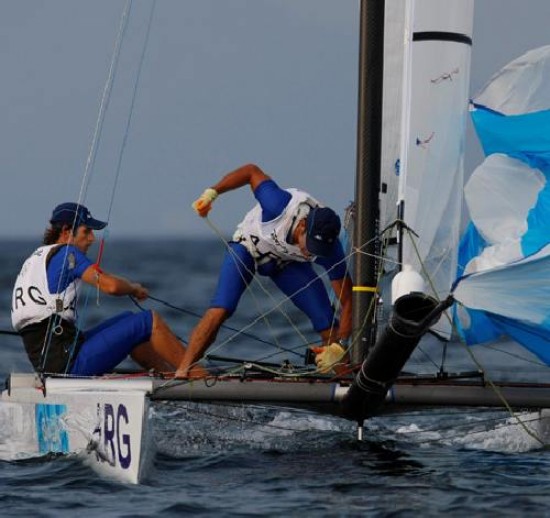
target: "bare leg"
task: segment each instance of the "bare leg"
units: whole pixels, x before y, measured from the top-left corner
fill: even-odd
[[[159,372],[167,372],[173,370],[175,368],[151,351],[151,346],[150,342],[145,342],[135,347],[130,355],[134,361],[147,370],[153,369]]]
[[[229,316],[227,310],[220,308],[209,308],[191,333],[187,351],[176,372],[176,377],[186,378],[192,373],[191,366],[200,359],[208,347],[213,343],[222,324]]]
[[[153,311],[153,322],[151,336],[149,341],[138,346],[133,350],[131,355],[134,360],[145,368],[149,369],[153,368],[162,372],[170,371],[174,371],[181,362],[185,356],[185,348],[161,317],[157,313]],[[208,373],[202,367],[197,366],[192,370],[193,377],[205,377]]]

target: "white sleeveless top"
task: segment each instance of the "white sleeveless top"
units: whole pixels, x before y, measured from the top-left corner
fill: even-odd
[[[62,319],[75,322],[75,313],[76,301],[81,282],[79,278],[69,284],[63,292],[51,294],[48,288],[46,262],[51,251],[61,245],[55,244],[40,247],[25,261],[17,278],[13,289],[11,315],[13,328],[18,331],[30,324],[37,323],[57,313]],[[71,262],[70,252],[66,262],[66,268],[75,268],[74,258]]]
[[[311,262],[315,260],[317,256],[304,257],[298,246],[287,242],[287,236],[298,222],[306,217],[312,208],[321,206],[319,202],[303,191],[291,188],[287,190],[292,196],[282,213],[271,221],[262,222],[262,209],[259,203],[245,215],[244,219],[238,226],[233,236],[233,240],[245,246],[257,264],[263,264],[273,259],[282,262],[290,261]]]

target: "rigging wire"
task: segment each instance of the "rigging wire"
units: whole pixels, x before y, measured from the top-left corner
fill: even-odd
[[[470,358],[483,375],[485,380],[510,414],[523,429],[524,431],[543,446],[545,446],[544,441],[532,430],[527,427],[521,419],[520,415],[514,410],[498,386],[493,381],[487,371],[468,345],[467,345],[461,337],[459,342]],[[415,251],[418,260],[425,276],[428,280],[432,288],[432,292],[436,293],[431,276],[429,274],[421,257],[412,232],[407,232]],[[451,324],[454,328],[454,324],[451,319]],[[445,316],[450,319],[449,315]]]
[[[282,305],[291,300],[290,295],[277,303],[268,310],[262,313],[251,322],[239,330],[236,330],[235,334],[211,348],[211,353],[215,354],[221,348],[240,335],[245,335],[247,330],[258,323],[260,320],[264,320],[271,313],[277,310],[283,314],[291,324],[295,331],[301,336],[307,346],[307,341],[293,323],[288,314],[281,309]],[[368,308],[364,319],[360,324],[360,328],[357,337],[352,337],[346,351],[347,354],[358,338],[361,332],[368,323],[370,316],[375,309],[376,303],[375,297],[373,298]],[[293,293],[295,295],[306,289],[320,278],[326,277],[335,268],[341,263],[337,263],[327,270],[317,275],[315,279],[305,285],[305,286]],[[221,232],[207,216],[205,219],[211,229],[229,251],[232,252]],[[352,250],[342,261],[349,263],[349,259],[356,253],[365,253],[363,249],[369,245],[371,241],[377,239],[381,236],[375,236],[373,239]],[[284,349],[278,344],[279,351],[261,357],[260,360],[265,360],[270,358],[282,351],[297,353]],[[255,275],[254,280],[258,283],[261,289],[274,301],[273,297],[266,288],[262,285]],[[377,284],[379,286],[383,272],[381,268]],[[387,247],[383,249],[387,251]],[[241,260],[237,258],[234,260]]]
[[[111,193],[111,197],[108,210],[107,222],[110,220],[111,213],[117,188],[124,156],[134,112],[135,103],[137,96],[138,89],[148,46],[157,0],[153,0],[148,19],[146,33],[143,44],[137,71],[132,91],[131,101],[130,105],[122,142],[120,150],[115,174],[115,178]]]
[[[149,295],[148,299],[155,301],[165,306],[170,308],[192,316],[198,318],[202,318],[202,315],[198,313],[172,304],[162,299]],[[228,325],[224,323],[221,327],[240,334],[247,337],[270,346],[276,347],[279,345],[272,342],[270,342],[258,336],[251,333],[244,332],[234,327]],[[286,352],[295,352],[290,349],[282,349]]]
[[[102,130],[106,111],[109,104],[110,96],[119,58],[122,43],[128,24],[129,16],[132,4],[132,0],[127,0],[122,13],[118,31],[113,51],[107,79],[105,83],[103,91],[93,136],[88,155],[78,197],[77,203],[81,205],[85,197],[89,182],[90,173],[93,167]],[[41,370],[43,370],[45,365],[53,335],[60,326],[61,318],[59,314],[54,313],[53,317],[49,323],[41,353]],[[64,277],[69,252],[68,247],[65,247],[63,265],[56,292],[59,293],[62,281]],[[76,333],[71,349],[70,359],[76,347],[78,337],[78,333]],[[72,225],[73,232],[77,227],[77,223],[78,215],[76,211]]]
[[[304,341],[305,345],[309,345],[305,338],[293,323],[289,315],[281,307],[292,298],[290,296],[283,298],[280,302],[276,302],[275,306],[274,306],[260,315],[250,323],[244,327],[236,334],[225,341],[217,345],[217,347],[212,351],[215,352],[234,338],[240,335],[244,331],[250,328],[268,315],[277,310],[281,312],[288,320],[294,329]],[[339,266],[340,262],[339,262],[327,270],[317,275],[314,279],[292,294],[293,296],[303,291],[315,282],[317,282],[320,278],[327,277],[330,272],[333,269]],[[213,231],[219,238],[223,242],[225,247],[230,248],[220,231],[208,217],[205,218],[207,223]],[[273,301],[273,297],[269,292],[259,281],[254,275],[254,278],[266,295],[268,295]],[[352,254],[351,254],[343,258],[342,262],[347,262],[349,258]],[[365,244],[361,246],[368,246]]]
[[[104,86],[97,119],[78,198],[78,204],[81,205],[88,189],[104,125],[105,115],[110,102],[112,90],[118,66],[122,45],[125,36],[132,7],[132,0],[127,0],[123,10],[113,51],[107,79]],[[138,70],[135,78],[132,92],[131,101],[122,143],[119,153],[113,186],[111,190],[111,196],[108,208],[107,223],[110,219],[118,183],[134,110],[138,88],[148,45],[156,4],[156,0],[154,0],[149,13],[146,32],[139,61]],[[71,352],[67,366],[70,365],[78,340],[78,336],[80,332],[88,304],[90,291],[88,291],[84,305],[84,310],[77,320],[77,331],[71,347]],[[42,367],[46,360],[53,333],[61,320],[60,315],[55,315],[51,326],[46,335],[46,343],[42,352]],[[108,230],[100,242],[99,251],[95,266],[99,267],[104,249],[105,240],[108,235]],[[68,247],[66,247],[63,265],[64,270],[67,261]],[[77,226],[77,213],[73,223],[73,229]],[[99,285],[97,291],[97,302],[99,306]],[[63,280],[63,270],[59,280]]]
[[[95,129],[83,179],[79,199],[80,204],[88,188],[91,177],[90,172],[93,168],[102,134],[106,112],[110,102],[112,89],[116,75],[123,41],[127,29],[132,7],[132,0],[127,0],[122,15],[109,70],[104,89]],[[88,290],[83,307],[82,315],[78,318],[77,327],[78,332],[72,344],[70,357],[67,363],[67,369],[71,362],[78,342],[78,335],[83,326],[89,302],[90,290]],[[114,184],[111,191],[111,197],[106,221],[109,222],[120,170],[120,166],[124,150],[124,141],[120,151]],[[135,82],[128,121],[131,119],[138,82],[145,51],[143,49],[137,77]],[[105,240],[109,231],[105,231],[100,243],[96,264],[99,269],[103,253]],[[156,0],[154,1],[149,19],[148,31],[149,31]],[[98,306],[99,304],[99,282],[96,289]],[[124,139],[127,137],[129,122],[127,123]],[[149,32],[147,32],[144,49],[146,45]]]
[[[206,222],[214,233],[220,240],[223,244],[226,250],[231,256],[236,261],[250,274],[257,285],[258,285],[265,295],[274,302],[276,301],[273,296],[255,275],[255,271],[250,271],[242,261],[231,249],[228,242],[226,241],[221,232],[213,222],[207,217],[205,217]],[[297,334],[302,338],[304,345],[307,345],[307,340],[299,330],[291,319],[290,315],[281,308],[280,312],[286,319]],[[250,288],[252,283],[246,283],[246,281],[243,277],[243,281],[247,284],[247,288],[252,295],[259,310],[259,304],[258,300]],[[261,318],[271,330],[271,326],[267,318],[269,312],[261,314]],[[288,296],[285,301],[291,299]]]
[[[124,7],[121,18],[107,78],[104,87],[92,140],[86,163],[83,179],[81,185],[81,190],[77,201],[81,203],[85,197],[89,183],[89,177],[94,165],[103,128],[105,116],[111,97],[112,88],[118,65],[122,44],[126,31],[132,6],[132,0],[127,0]]]

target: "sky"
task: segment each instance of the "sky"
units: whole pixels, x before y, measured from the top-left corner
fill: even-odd
[[[0,0],[0,174],[0,238],[40,238],[55,204],[82,199],[96,218],[109,220],[109,238],[140,237],[215,237],[216,231],[228,236],[254,201],[248,188],[223,195],[215,202],[210,227],[189,208],[194,199],[226,173],[245,163],[256,163],[283,187],[300,187],[341,213],[354,195],[357,108],[358,0],[156,0],[133,0],[93,163],[88,163],[125,0]],[[549,43],[550,0],[476,0],[470,89],[474,94],[500,67],[529,49]],[[471,127],[467,139],[466,171],[471,171],[482,158]]]

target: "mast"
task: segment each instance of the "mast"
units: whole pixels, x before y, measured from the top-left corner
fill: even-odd
[[[354,263],[353,314],[353,339],[352,360],[354,364],[361,363],[366,352],[375,341],[375,319],[378,243],[376,237],[378,231],[380,175],[382,140],[383,61],[384,49],[384,22],[385,0],[360,0],[360,36],[359,59],[356,185],[355,203],[356,211],[353,241],[355,250],[361,250],[355,256]]]
[[[354,342],[367,345],[369,350],[341,404],[342,415],[356,421],[361,429],[364,419],[376,414],[390,389],[422,337],[455,301],[448,293],[451,283],[426,283],[420,270],[432,280],[435,274],[453,277],[456,246],[455,232],[451,232],[457,225],[462,170],[464,121],[467,97],[472,0],[457,0],[445,2],[434,0],[395,3],[405,13],[404,32],[410,41],[419,43],[413,49],[406,46],[400,73],[390,78],[384,88],[384,30],[385,4],[377,0],[362,0],[361,7],[359,104],[355,247],[358,251],[354,300]],[[382,139],[385,145],[401,134],[401,143],[396,162],[405,161],[395,171],[400,184],[406,172],[407,185],[399,188],[409,203],[400,203],[400,217],[407,216],[407,224],[420,238],[403,250],[403,269],[392,279],[392,312],[384,329],[375,337],[375,307],[378,257],[377,230],[381,223],[380,206],[385,197],[387,164],[382,172]],[[392,127],[389,117],[382,128],[383,94],[391,98],[390,89],[399,76],[403,78],[401,127]],[[391,65],[396,53],[388,52],[388,71],[396,72]],[[354,363],[361,359],[360,352],[353,356]],[[434,256],[433,265],[425,259]]]

